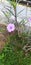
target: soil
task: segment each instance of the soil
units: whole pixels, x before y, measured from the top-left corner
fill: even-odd
[[[3,49],[3,48],[5,44],[6,40],[5,36],[1,33],[0,34],[0,50]]]
[[[3,31],[5,32],[1,32],[0,30],[0,49],[1,51],[4,47],[6,43],[8,35],[8,33],[6,29],[6,25],[2,24],[0,24],[0,28],[5,30]]]

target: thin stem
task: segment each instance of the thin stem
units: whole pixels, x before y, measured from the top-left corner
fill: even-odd
[[[18,28],[17,17],[17,0],[16,1],[16,6],[14,10],[15,12],[15,18],[16,24],[15,25],[17,30]]]
[[[17,17],[17,12],[15,7],[15,20],[16,24],[15,22],[16,30],[18,30],[18,26]]]

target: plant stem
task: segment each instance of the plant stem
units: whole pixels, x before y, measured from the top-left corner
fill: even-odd
[[[18,27],[17,16],[17,12],[16,7],[14,11],[15,11],[15,21],[16,23],[15,22],[16,29],[17,31]]]

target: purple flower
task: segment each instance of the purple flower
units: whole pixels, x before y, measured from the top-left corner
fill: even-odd
[[[9,24],[8,24],[7,28],[8,32],[13,32],[15,29],[15,25],[11,23]]]
[[[31,21],[31,17],[30,16],[28,20],[29,20],[30,23]]]

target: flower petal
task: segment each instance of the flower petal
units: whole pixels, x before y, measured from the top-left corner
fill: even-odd
[[[11,23],[9,24],[8,24],[7,28],[8,32],[11,32],[15,30],[15,25]]]

